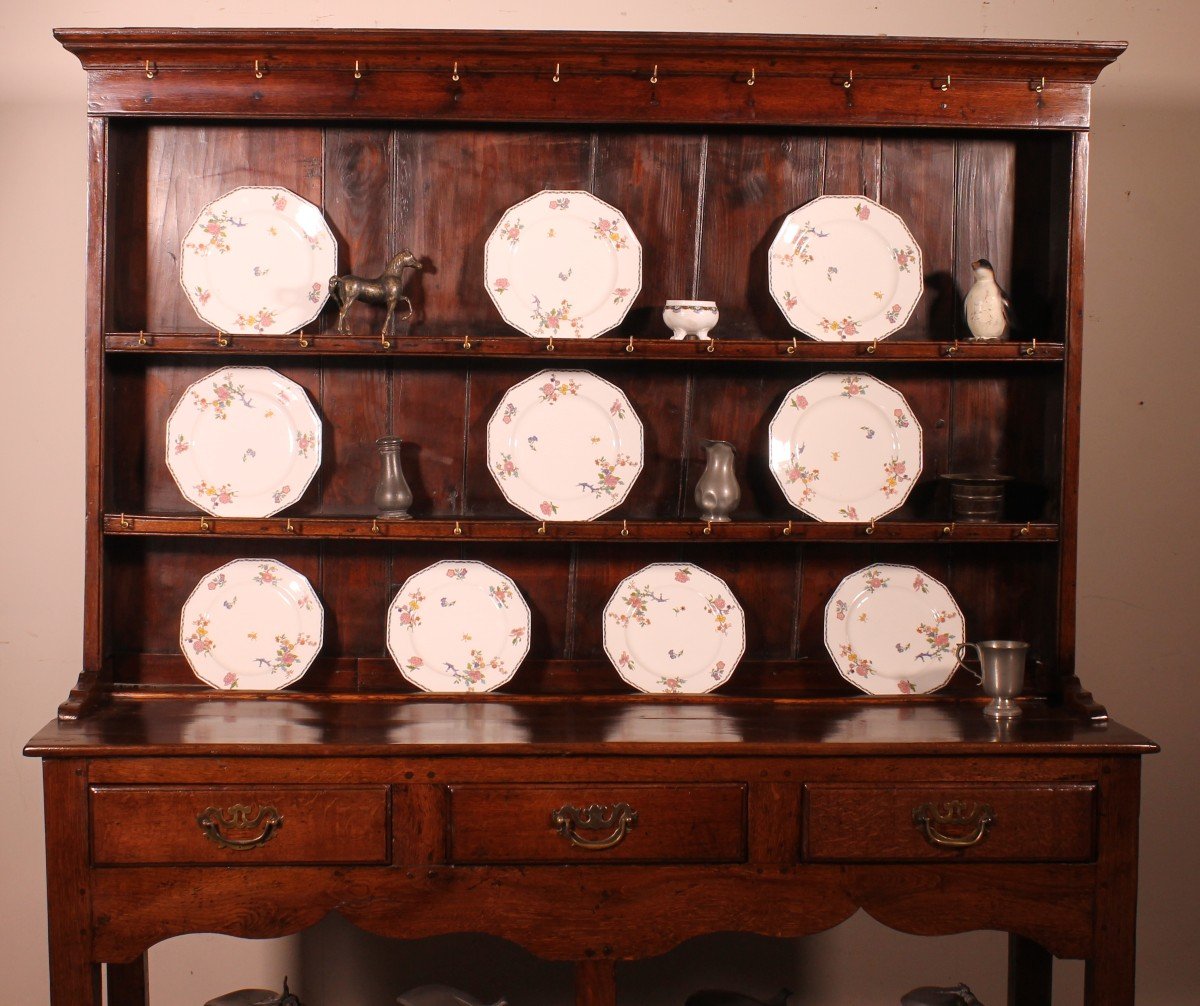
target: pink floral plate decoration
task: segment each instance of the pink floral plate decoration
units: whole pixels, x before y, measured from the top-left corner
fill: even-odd
[[[295,332],[316,319],[327,299],[329,279],[337,273],[337,243],[319,208],[294,192],[278,186],[244,186],[229,191],[203,208],[183,240],[180,252],[180,281],[200,320],[223,333],[283,335]]]
[[[321,421],[304,390],[296,383],[267,367],[227,367],[209,374],[187,387],[172,411],[166,426],[166,464],[185,499],[206,512],[223,517],[268,517],[299,501],[320,466],[322,451]]]
[[[901,217],[887,207],[861,196],[821,196],[787,215],[768,252],[770,292],[791,326],[819,341],[870,341],[887,338],[906,324],[923,292],[922,256],[918,244]]]
[[[729,679],[745,651],[745,624],[743,611],[726,582],[695,564],[655,563],[645,567],[621,581],[602,612],[604,650],[624,682],[645,693],[702,694],[717,688]]]
[[[955,654],[957,645],[967,639],[963,613],[945,585],[918,568],[906,565],[872,564],[844,578],[825,607],[824,630],[826,647],[843,677],[870,695],[926,694],[940,689],[949,681],[958,664]]]
[[[585,191],[544,190],[507,209],[485,244],[485,282],[489,295],[506,323],[531,337],[543,339],[594,338],[619,325],[641,289],[641,245],[621,212]]]
[[[432,692],[482,693],[492,691],[510,680],[528,653],[531,624],[530,608],[511,578],[480,561],[445,561],[435,563],[408,578],[391,601],[387,622],[387,648],[405,679],[422,690]]]
[[[620,388],[586,370],[544,370],[511,387],[504,395],[487,425],[487,464],[492,475],[508,502],[536,519],[551,521],[589,521],[623,503],[644,465],[643,426]]]
[[[789,503],[815,519],[828,522],[866,522],[884,516],[902,505],[921,474],[923,462],[922,430],[904,397],[895,388],[867,374],[831,372],[818,375],[789,391],[769,424],[769,467]]]
[[[181,609],[180,646],[195,675],[211,687],[226,690],[278,690],[298,680],[308,670],[323,644],[324,609],[306,577],[278,560],[242,558],[215,569],[200,580]]]

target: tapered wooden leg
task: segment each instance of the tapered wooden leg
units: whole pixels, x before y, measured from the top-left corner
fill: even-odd
[[[143,954],[132,962],[125,964],[106,964],[107,990],[107,1006],[148,1006],[148,992],[147,956]]]
[[[47,895],[51,1005],[56,1006],[101,1006],[100,967],[91,961],[90,890],[88,880],[88,848],[86,765],[82,761],[49,759],[43,765],[47,862]]]
[[[586,960],[575,962],[575,1006],[615,1006],[616,1000],[615,963],[611,960]]]
[[[1051,954],[1034,941],[1011,933],[1009,939],[1008,976],[1008,1006],[1051,1006],[1052,992],[1052,975],[1053,959]]]
[[[1135,990],[1135,950],[1140,779],[1140,760],[1135,758],[1109,760],[1105,765],[1101,789],[1097,866],[1097,887],[1092,955],[1085,965],[1085,1006],[1133,1006]]]

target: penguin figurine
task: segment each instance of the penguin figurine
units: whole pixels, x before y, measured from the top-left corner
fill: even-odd
[[[993,267],[988,260],[982,258],[972,262],[974,282],[965,299],[964,306],[967,324],[974,340],[998,340],[1003,337],[1009,322],[1009,302],[1005,292],[996,281]]]

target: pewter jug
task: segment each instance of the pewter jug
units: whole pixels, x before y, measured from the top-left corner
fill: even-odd
[[[707,455],[707,465],[696,486],[694,497],[703,520],[717,522],[727,522],[740,501],[740,491],[734,471],[735,450],[732,444],[726,441],[705,440],[703,444]]]
[[[377,439],[376,444],[381,458],[382,474],[377,486],[374,498],[380,517],[401,520],[411,519],[407,509],[412,503],[413,495],[402,472],[400,452],[403,439],[393,436],[386,436]]]

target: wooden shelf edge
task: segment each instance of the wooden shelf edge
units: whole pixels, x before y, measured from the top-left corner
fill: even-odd
[[[103,517],[103,531],[107,536],[178,537],[211,537],[233,539],[286,539],[293,538],[427,541],[675,542],[777,542],[815,541],[842,542],[1057,542],[1060,528],[1054,523],[951,524],[943,521],[882,521],[876,524],[775,520],[736,521],[708,524],[700,520],[645,520],[573,522],[538,522],[531,519],[455,518],[416,519],[408,521],[379,520],[369,517],[321,517],[223,518],[199,513],[193,516],[108,513]]]
[[[559,360],[685,360],[701,362],[774,360],[801,363],[846,363],[913,362],[917,363],[1054,362],[1065,359],[1064,344],[1037,340],[987,343],[955,342],[824,343],[798,337],[795,342],[785,339],[716,339],[706,343],[694,341],[673,342],[666,338],[601,338],[590,340],[559,340],[553,343],[524,337],[459,334],[451,336],[404,335],[392,339],[390,348],[384,348],[378,336],[304,335],[304,346],[300,336],[225,335],[221,346],[216,334],[113,332],[104,334],[104,350],[116,354],[211,354],[238,357],[248,355],[402,357],[503,358],[545,360],[549,366]]]

